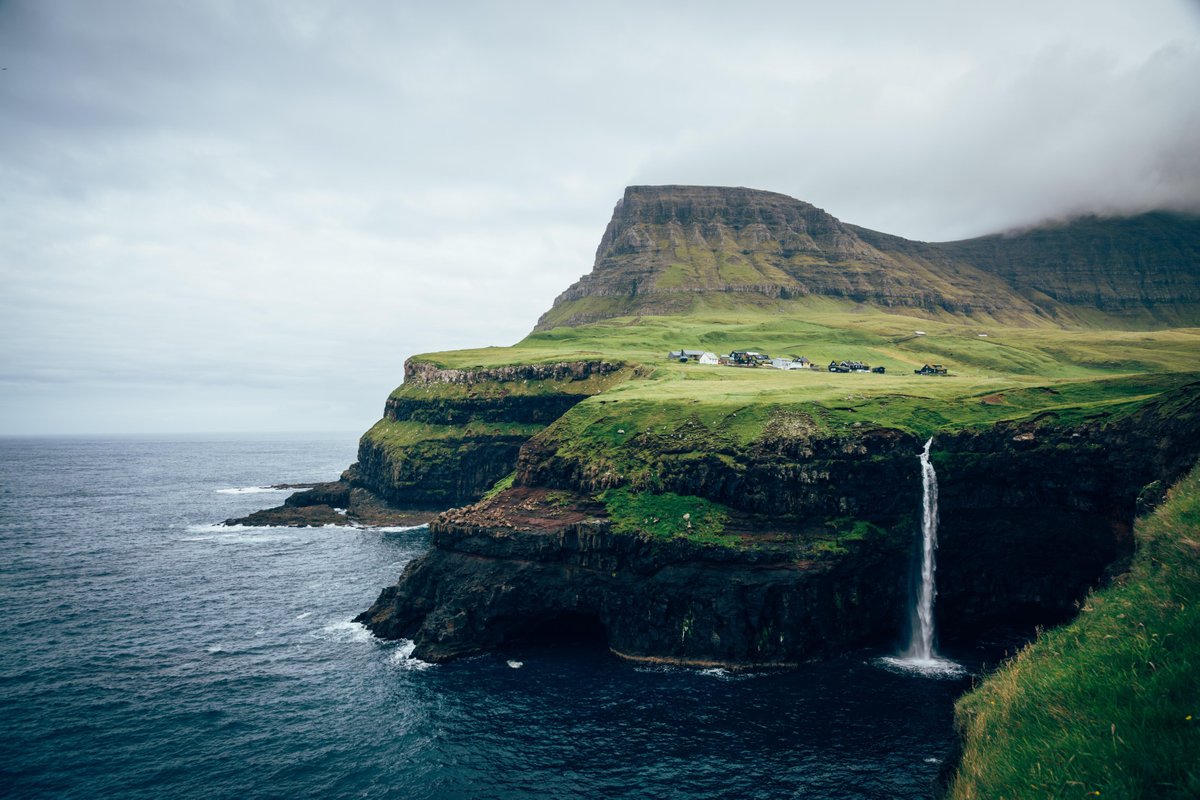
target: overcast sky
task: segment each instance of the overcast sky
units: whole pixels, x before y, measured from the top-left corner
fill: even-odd
[[[0,433],[309,430],[362,431],[377,418],[409,354],[515,342],[561,290],[590,269],[596,245],[625,185],[641,183],[723,184],[775,190],[813,203],[850,222],[926,241],[961,238],[1080,212],[1200,207],[1200,5],[1182,0],[1023,2],[519,2],[249,2],[245,0],[0,0]]]

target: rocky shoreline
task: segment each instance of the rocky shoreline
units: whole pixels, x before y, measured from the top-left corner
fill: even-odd
[[[311,484],[278,485],[270,488],[300,488],[279,506],[255,511],[244,517],[226,519],[223,524],[229,526],[310,527],[351,524],[361,527],[405,527],[425,524],[435,517],[437,512],[430,509],[406,509],[393,506],[367,489],[355,485],[344,475],[339,481]]]

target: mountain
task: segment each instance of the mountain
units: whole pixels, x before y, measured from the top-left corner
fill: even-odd
[[[1110,327],[1200,323],[1200,217],[1158,212],[1127,218],[1088,218],[945,244],[917,242],[845,223],[813,205],[780,194],[744,188],[679,186],[630,186],[618,203],[598,248],[592,272],[564,291],[534,330],[578,325],[621,316],[685,314],[704,307],[765,306],[809,296],[836,298],[886,308],[987,316],[1013,323],[1041,319],[1069,323],[1090,322],[1101,314]]]

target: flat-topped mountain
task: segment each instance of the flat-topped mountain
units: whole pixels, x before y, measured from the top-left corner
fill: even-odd
[[[599,245],[593,270],[565,291],[539,321],[536,330],[578,325],[618,316],[681,314],[705,307],[758,306],[809,296],[842,299],[881,307],[988,316],[1013,321],[1043,318],[1066,322],[1087,322],[1097,311],[1126,325],[1193,324],[1200,320],[1200,217],[1157,212],[1129,218],[1090,218],[946,244],[917,242],[844,223],[813,205],[780,194],[744,188],[673,186],[635,186],[627,188]]]

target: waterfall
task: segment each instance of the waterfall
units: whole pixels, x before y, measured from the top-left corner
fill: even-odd
[[[933,649],[934,635],[934,601],[936,597],[936,559],[938,516],[938,493],[937,476],[930,459],[931,437],[925,444],[920,457],[923,495],[922,526],[922,545],[920,579],[916,602],[912,610],[910,642],[902,657],[918,662],[932,662],[936,657]]]
[[[938,517],[938,490],[937,477],[930,458],[932,443],[932,437],[925,443],[920,459],[922,482],[922,506],[920,583],[915,592],[915,602],[911,609],[910,639],[908,645],[899,656],[880,659],[884,666],[938,676],[956,677],[962,674],[962,667],[953,661],[939,657],[934,650],[935,629],[934,616],[934,603],[936,596],[936,560]]]

